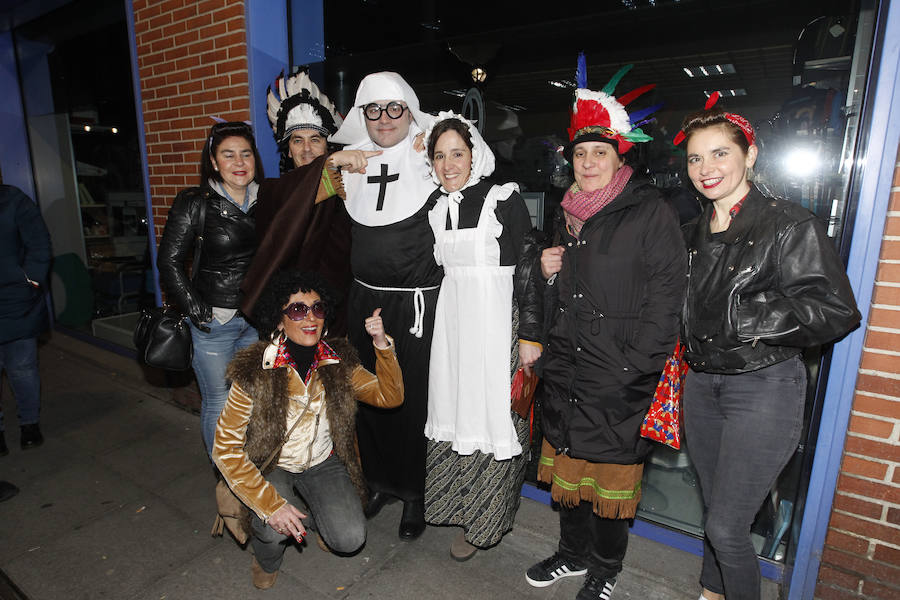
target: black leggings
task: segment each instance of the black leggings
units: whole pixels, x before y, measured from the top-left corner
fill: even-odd
[[[593,513],[593,505],[589,502],[581,502],[579,506],[572,508],[561,507],[559,512],[560,518],[560,535],[559,552],[562,557],[582,567],[586,567],[591,575],[603,579],[613,577],[622,570],[622,563],[627,550],[629,529],[629,520],[602,518]]]

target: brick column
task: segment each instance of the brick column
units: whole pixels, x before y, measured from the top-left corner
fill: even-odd
[[[816,599],[835,600],[864,598],[891,599],[900,598],[900,153],[898,155],[870,316],[845,448],[815,594]]]
[[[161,236],[172,200],[180,189],[199,184],[200,155],[213,115],[228,120],[246,120],[250,119],[245,9],[243,0],[134,0],[135,31],[147,149],[150,189],[157,243]]]

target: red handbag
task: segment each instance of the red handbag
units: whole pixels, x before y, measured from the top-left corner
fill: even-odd
[[[511,409],[524,419],[528,419],[529,417],[534,397],[535,388],[538,382],[538,378],[532,369],[527,374],[524,369],[520,367],[515,373],[511,382]]]
[[[667,359],[655,392],[653,400],[641,426],[640,435],[648,439],[662,443],[675,449],[680,449],[681,443],[680,421],[681,401],[685,377],[689,367],[683,356],[685,347],[678,341],[672,354]]]

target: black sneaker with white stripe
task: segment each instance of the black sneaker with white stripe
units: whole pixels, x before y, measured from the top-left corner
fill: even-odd
[[[534,565],[527,570],[526,575],[526,579],[529,584],[535,587],[545,587],[550,585],[562,578],[567,577],[583,575],[587,573],[587,569],[569,561],[560,556],[558,552],[552,556]]]
[[[576,600],[609,600],[616,585],[617,581],[615,577],[604,579],[599,578],[589,574],[582,588],[576,596]]]

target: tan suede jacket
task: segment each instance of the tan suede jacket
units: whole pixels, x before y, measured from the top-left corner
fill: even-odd
[[[324,395],[326,415],[335,453],[342,459],[359,494],[365,498],[366,491],[355,443],[355,423],[356,401],[382,408],[393,408],[402,404],[404,391],[401,372],[395,352],[391,338],[388,349],[376,349],[376,374],[372,374],[359,364],[354,351],[344,342],[327,341],[342,359],[321,361],[305,386],[299,374],[290,365],[272,369],[275,346],[262,342],[238,353],[229,366],[228,376],[233,381],[226,404],[218,421],[212,456],[223,477],[237,497],[264,521],[288,502],[267,481],[259,468],[272,451],[282,446],[286,432],[294,424],[287,422],[288,405],[292,397],[307,396],[311,405]],[[270,471],[279,460],[277,455],[265,472]],[[306,449],[299,449],[292,438],[291,446],[305,455]]]

